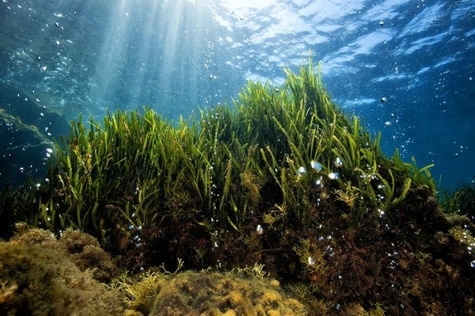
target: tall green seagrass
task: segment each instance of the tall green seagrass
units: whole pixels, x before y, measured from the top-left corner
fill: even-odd
[[[365,216],[389,211],[403,201],[411,186],[424,184],[435,190],[430,174],[424,174],[428,168],[419,169],[413,164],[403,162],[397,152],[390,159],[381,152],[379,134],[373,137],[362,127],[358,118],[346,114],[331,101],[321,81],[320,72],[316,72],[311,58],[307,67],[300,67],[299,75],[285,69],[287,77],[285,84],[278,89],[267,84],[249,82],[233,103],[202,110],[198,118],[181,119],[175,124],[165,120],[152,110],[109,113],[101,124],[91,118],[86,124],[81,117],[73,123],[70,134],[55,146],[48,173],[40,187],[34,190],[32,202],[22,220],[57,231],[70,227],[86,231],[104,240],[118,227],[156,225],[171,221],[191,221],[211,231],[231,229],[238,230],[250,219],[278,213],[281,224],[288,220],[303,227],[316,224],[312,218],[310,210],[319,211],[317,200],[324,198],[340,204],[354,226]]]

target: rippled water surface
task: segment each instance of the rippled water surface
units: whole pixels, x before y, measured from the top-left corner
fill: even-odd
[[[296,68],[307,61],[310,53],[320,63],[324,81],[334,100],[348,111],[363,117],[366,125],[372,132],[383,131],[383,148],[389,156],[397,146],[407,161],[414,155],[419,166],[435,163],[432,173],[447,188],[475,178],[475,1],[390,0],[384,1],[305,0],[283,1],[259,0],[222,1],[214,0],[120,0],[114,1],[0,0],[0,60],[1,162],[2,183],[7,176],[17,180],[30,171],[39,176],[44,168],[43,159],[49,154],[47,142],[67,131],[67,122],[81,113],[101,118],[107,110],[140,108],[149,105],[171,120],[196,112],[198,107],[210,106],[234,98],[248,79],[279,85],[284,81],[283,67]],[[20,120],[26,129],[34,126],[41,135],[34,139],[18,127]],[[56,111],[59,115],[47,115],[47,110]]]

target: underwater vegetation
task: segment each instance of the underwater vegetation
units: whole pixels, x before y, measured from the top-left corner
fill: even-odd
[[[0,216],[3,238],[10,238],[18,221],[30,227],[47,229],[59,237],[71,234],[71,229],[88,233],[100,242],[80,251],[87,252],[75,259],[78,266],[96,265],[101,282],[110,283],[116,276],[116,269],[134,274],[155,267],[162,267],[162,271],[212,269],[212,273],[263,265],[268,276],[309,300],[300,302],[313,307],[317,315],[404,314],[465,314],[474,312],[475,227],[466,216],[445,214],[436,197],[436,188],[427,166],[419,168],[414,161],[404,163],[396,149],[390,158],[380,150],[381,134],[371,135],[362,125],[360,119],[345,112],[332,103],[311,60],[308,66],[301,67],[298,75],[286,69],[287,80],[281,88],[249,81],[233,103],[202,110],[199,115],[173,124],[151,110],[109,113],[102,122],[80,118],[72,123],[70,134],[62,139],[54,148],[46,177],[39,182],[32,181],[15,190],[6,187],[0,197]],[[100,244],[115,259],[115,267],[94,261]],[[157,285],[141,312],[148,314],[153,304],[160,306],[161,285]],[[131,291],[147,280],[138,277],[134,283],[112,281],[123,291]],[[171,281],[164,276],[146,273],[158,283]],[[245,298],[235,293],[226,306]],[[215,315],[226,312],[218,303]]]
[[[452,192],[446,191],[442,192],[442,198],[441,198],[443,207],[446,213],[451,214],[459,214],[467,216],[472,222],[475,222],[475,185],[472,183],[465,183],[456,188]]]
[[[274,89],[266,85],[249,82],[233,106],[226,105],[202,111],[199,119],[182,120],[175,126],[163,119],[152,110],[146,108],[143,114],[133,111],[129,113],[119,111],[108,115],[102,124],[91,119],[87,124],[81,119],[72,123],[71,134],[55,147],[46,179],[35,189],[31,210],[22,218],[32,225],[45,227],[57,232],[69,227],[84,230],[104,240],[115,225],[142,227],[163,223],[179,217],[187,218],[207,229],[211,226],[222,229],[231,227],[237,231],[248,218],[260,213],[268,218],[290,217],[304,227],[312,224],[311,209],[327,200],[338,202],[353,226],[365,216],[387,212],[403,200],[411,186],[426,185],[429,190],[436,190],[427,168],[419,169],[414,165],[402,162],[397,152],[390,160],[381,152],[379,135],[373,138],[360,125],[359,118],[346,115],[330,100],[311,62],[308,68],[302,67],[299,76],[287,71],[288,77],[283,89]]]
[[[270,278],[263,265],[257,264],[251,267],[237,268],[221,273],[208,269],[197,272],[193,271],[179,272],[184,262],[178,259],[178,268],[173,272],[168,271],[163,265],[141,274],[135,275],[125,272],[120,275],[115,274],[113,281],[101,278],[96,272],[101,269],[97,264],[103,261],[109,264],[113,260],[99,247],[92,255],[87,247],[97,247],[98,241],[88,234],[75,230],[66,230],[58,239],[49,231],[34,228],[30,229],[19,223],[16,234],[8,242],[1,242],[0,253],[2,268],[0,272],[0,315],[136,315],[324,315],[329,314],[330,306],[323,301],[315,298],[311,295],[315,289],[302,283],[294,284],[288,288],[283,288],[278,280]],[[382,308],[377,305],[367,313],[361,306],[351,306],[354,315],[381,315]],[[86,265],[79,257],[88,258]]]

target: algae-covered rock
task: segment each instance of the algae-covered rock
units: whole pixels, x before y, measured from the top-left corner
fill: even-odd
[[[101,282],[110,282],[113,277],[117,276],[118,270],[110,255],[101,248],[96,238],[86,233],[76,230],[68,229],[61,233],[59,240],[50,232],[46,230],[34,228],[28,229],[24,223],[16,224],[17,232],[10,240],[11,244],[38,245],[51,249],[55,249],[63,253],[63,256],[66,256],[82,271],[89,269],[92,273],[93,278]]]
[[[118,315],[122,313],[123,307],[115,292],[93,279],[90,271],[82,271],[59,250],[29,244],[0,242],[0,315],[97,315]]]
[[[312,314],[309,306],[282,289],[277,281],[255,274],[247,276],[234,272],[222,273],[206,271],[198,272],[187,271],[175,274],[167,274],[155,272],[142,275],[137,281],[130,278],[122,278],[115,286],[121,290],[127,298],[129,309],[138,311],[146,315],[201,315],[206,316],[229,315],[290,315],[307,315]]]

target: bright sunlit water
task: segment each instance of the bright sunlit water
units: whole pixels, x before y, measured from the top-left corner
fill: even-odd
[[[247,80],[269,81],[276,86],[284,81],[283,67],[296,68],[306,62],[311,51],[315,61],[321,62],[324,82],[334,101],[349,111],[363,117],[366,127],[372,132],[382,131],[382,146],[389,156],[397,146],[406,161],[415,155],[419,167],[435,162],[432,173],[442,186],[450,188],[475,177],[475,43],[475,1],[389,0],[385,1],[363,0],[252,0],[229,1],[207,0],[108,0],[61,1],[57,0],[0,0],[0,102],[1,184],[7,177],[18,183],[29,171],[38,178],[43,175],[48,142],[67,132],[67,122],[79,115],[103,117],[107,110],[140,108],[147,104],[167,118],[175,120],[181,115],[186,117],[200,108],[232,100]],[[27,131],[35,127],[42,136],[33,136]],[[50,116],[45,110],[57,111],[60,115]]]

